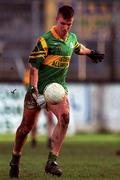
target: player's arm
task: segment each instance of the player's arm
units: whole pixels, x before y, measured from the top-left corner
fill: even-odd
[[[43,95],[39,95],[37,86],[38,84],[38,70],[35,66],[34,68],[30,63],[30,92],[31,92],[33,97],[36,101],[39,107],[45,107],[46,105],[46,103]]]
[[[42,37],[40,38],[39,38],[35,47],[31,53],[29,57],[30,71],[30,85],[33,89],[33,86],[37,91],[38,77],[38,70],[41,65],[46,57],[48,52],[48,49],[47,44],[44,38]]]
[[[32,92],[32,95],[36,101],[37,103],[40,107],[44,107],[46,103],[45,104],[45,100],[43,96],[38,94],[38,70],[41,66],[45,58],[47,57],[48,53],[48,49],[46,40],[42,37],[40,38],[39,38],[37,43],[34,49],[31,53],[29,57],[30,71],[30,89],[29,87],[31,94]]]
[[[35,66],[34,68],[30,63],[30,85],[36,89],[37,89],[38,79],[38,70]]]
[[[92,61],[94,63],[102,62],[104,58],[104,54],[99,52],[95,50],[92,50],[88,48],[81,44],[80,46],[80,50],[76,53],[79,55],[87,55]]]
[[[81,43],[80,45],[80,49],[77,54],[80,55],[87,55],[91,54],[91,49],[89,49],[83,45]]]

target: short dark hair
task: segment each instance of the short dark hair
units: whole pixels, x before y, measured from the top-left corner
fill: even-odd
[[[61,7],[58,9],[58,11],[57,16],[62,15],[64,19],[69,19],[73,17],[74,15],[74,10],[71,6],[65,5]]]

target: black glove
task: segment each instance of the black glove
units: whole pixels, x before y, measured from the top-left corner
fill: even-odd
[[[86,55],[90,58],[91,58],[93,63],[97,63],[102,62],[104,58],[104,54],[102,54],[95,50],[92,50],[90,54]]]

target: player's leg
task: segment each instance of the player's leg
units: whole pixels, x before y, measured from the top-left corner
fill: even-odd
[[[34,125],[31,131],[31,147],[34,148],[36,147],[37,143],[37,127],[39,112],[36,117]]]
[[[47,122],[48,135],[48,139],[47,144],[48,148],[51,149],[51,142],[52,144],[51,138],[53,131],[55,124],[54,126],[53,115],[51,111],[44,110],[46,111],[44,111],[46,116]]]
[[[37,146],[37,122],[36,122],[31,131],[31,147],[34,148]]]
[[[27,93],[25,98],[24,105],[24,109],[22,121],[16,132],[15,142],[13,148],[12,158],[10,162],[10,168],[9,175],[12,179],[14,177],[18,177],[19,175],[19,168],[20,160],[22,152],[22,149],[25,142],[28,134],[31,130],[35,122],[36,117],[39,112],[39,110],[37,106],[36,101],[35,101],[30,93]]]
[[[58,121],[54,129],[52,136],[52,149],[50,150],[47,163],[46,162],[45,172],[48,173],[58,176],[61,176],[62,174],[62,172],[58,166],[58,164],[56,162],[57,157],[59,156],[60,150],[62,146],[67,130],[69,122],[69,105],[68,101],[67,96],[65,98],[60,104],[56,105],[48,105],[48,109],[52,111],[56,116],[58,120]]]

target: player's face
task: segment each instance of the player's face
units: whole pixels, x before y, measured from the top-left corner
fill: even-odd
[[[56,19],[56,28],[61,37],[63,37],[64,38],[70,30],[72,26],[74,19],[73,17],[69,19],[65,19],[61,16],[58,16]]]

